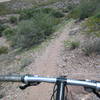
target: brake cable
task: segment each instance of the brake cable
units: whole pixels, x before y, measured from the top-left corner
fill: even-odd
[[[100,95],[97,91],[93,90],[93,92],[99,99],[100,97]]]
[[[36,86],[40,84],[40,82],[36,82],[32,83],[28,83],[18,87],[21,88],[19,89],[23,90],[31,86]]]
[[[54,99],[55,100],[54,96],[57,91],[57,87],[56,89],[57,85],[57,83],[55,83],[53,90],[53,94],[51,96],[50,100]]]

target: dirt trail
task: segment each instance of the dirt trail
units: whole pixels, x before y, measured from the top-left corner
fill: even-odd
[[[36,59],[35,63],[32,64],[28,67],[31,68],[31,73],[29,70],[29,73],[38,74],[38,75],[47,76],[47,75],[49,76],[53,75],[51,76],[58,76],[58,72],[57,69],[59,62],[61,58],[61,54],[60,56],[62,49],[63,51],[64,40],[68,39],[67,38],[68,33],[70,30],[70,29],[72,22],[71,22],[67,25],[66,25],[63,31],[59,33],[57,33],[59,36],[52,40],[48,46],[43,52],[43,53],[40,57]]]
[[[5,47],[9,47],[9,45],[6,40],[5,38],[0,37],[0,47],[4,46]]]
[[[68,32],[69,32],[71,26],[72,26],[70,22],[69,24],[65,26],[64,30],[60,33],[58,33],[59,35],[56,39],[52,40],[48,47],[45,50],[41,56],[42,57],[37,58],[35,62],[36,63],[34,63],[29,66],[29,70],[30,69],[32,70],[28,73],[31,73],[42,76],[58,76],[59,72],[58,74],[58,68],[57,68],[60,60],[61,58],[60,56],[61,52],[62,48],[63,50],[63,43],[64,45],[63,41],[66,40]],[[33,100],[32,98],[34,98],[34,100],[46,100],[50,100],[50,97],[52,93],[52,86],[54,85],[47,84],[43,84],[41,85],[37,88],[33,89],[35,88],[30,89],[30,92],[28,96],[29,98],[29,100]]]
[[[59,75],[58,70],[58,68],[57,68],[61,58],[61,50],[63,49],[63,45],[64,45],[63,41],[67,39],[67,36],[70,30],[70,28],[72,25],[73,21],[71,22],[70,22],[66,25],[65,25],[63,30],[59,32],[55,33],[57,34],[57,37],[56,38],[51,40],[49,44],[42,53],[41,56],[38,56],[35,61],[36,62],[34,62],[30,65],[27,67],[27,71],[25,71],[25,73],[34,74],[36,75],[49,77],[49,76],[53,77],[51,76],[57,76]],[[50,100],[50,98],[52,94],[53,85],[51,84],[43,84],[45,83],[41,84],[37,87],[35,87],[27,88],[27,89],[23,91],[19,90],[20,89],[14,90],[15,89],[11,90],[14,92],[9,93],[11,94],[3,98],[3,100]]]

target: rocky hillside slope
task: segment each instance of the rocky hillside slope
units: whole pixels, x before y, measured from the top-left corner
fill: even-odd
[[[29,8],[37,5],[41,6],[45,7],[43,6],[49,7],[58,8],[62,8],[67,7],[65,6],[69,3],[77,3],[75,4],[79,3],[80,0],[27,0],[29,1],[25,0],[12,0],[8,2],[5,2],[7,3],[3,5],[5,5],[12,9],[18,9]]]

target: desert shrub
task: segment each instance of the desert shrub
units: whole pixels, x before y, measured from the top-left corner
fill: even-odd
[[[72,3],[68,3],[66,7],[67,8],[62,9],[62,11],[66,13],[72,11],[76,6],[76,4],[75,4],[71,2]]]
[[[33,17],[34,12],[38,12],[33,8],[29,9],[26,9],[22,10],[18,13],[20,13],[20,18],[18,19],[23,20],[28,19],[32,17]]]
[[[8,53],[8,48],[6,47],[0,47],[0,54],[3,54]]]
[[[9,19],[10,23],[15,24],[17,24],[18,20],[19,19],[15,16],[11,16]]]
[[[3,32],[6,28],[10,28],[8,27],[10,26],[6,25],[0,23],[0,36],[1,38]]]
[[[25,9],[20,11],[20,18],[18,19],[22,20],[26,20],[31,18],[36,14],[41,12],[42,10],[44,13],[48,13],[46,12],[45,11],[43,8],[39,9],[31,8],[29,9]]]
[[[8,11],[5,5],[0,4],[0,15],[3,15],[7,13]]]
[[[43,8],[40,10],[44,13],[51,14],[51,16],[58,18],[64,17],[64,14],[60,11],[50,8]]]
[[[54,32],[54,28],[58,23],[59,25],[59,20],[55,18],[50,16],[51,15],[45,14],[42,12],[35,14],[31,20],[26,20],[22,21],[19,23],[17,28],[16,31],[15,35],[12,40],[13,42],[13,46],[15,47],[28,48],[32,46],[36,45],[40,43]]]
[[[100,54],[100,38],[96,38],[96,39],[85,41],[84,45],[82,50],[84,51],[85,55],[89,56],[90,55],[93,53]]]
[[[97,6],[95,11],[93,15],[95,15],[99,13],[100,13],[100,4],[99,2],[98,6]]]
[[[3,32],[3,36],[4,36],[9,40],[14,34],[14,29],[10,28],[6,28]]]
[[[49,14],[45,14],[42,12],[38,13],[33,17],[33,22],[35,23],[36,27],[37,27],[43,31],[47,37],[48,36],[54,31],[55,26],[59,24],[61,20],[54,17]]]
[[[100,20],[100,13],[98,13],[93,17],[95,18],[99,18]]]
[[[87,18],[93,15],[94,14],[96,14],[94,12],[98,9],[100,9],[99,4],[100,6],[100,0],[81,0],[80,4],[72,10],[70,14],[68,15],[69,17],[82,19]],[[97,13],[97,12],[96,11],[96,13]]]
[[[5,95],[5,93],[1,93],[0,95],[0,99],[2,99]]]
[[[75,49],[79,47],[80,43],[79,41],[64,41],[65,48],[66,47],[71,49],[71,50]]]
[[[42,9],[36,8],[38,9],[34,8],[30,8],[32,9],[27,9],[20,11],[20,20],[24,19],[23,20],[29,19],[35,16],[36,15],[41,13],[41,12],[45,14],[48,14],[54,17],[59,18],[64,17],[64,14],[62,12],[55,10],[51,8],[40,8]]]
[[[54,9],[50,8],[42,8],[42,10],[43,12],[48,14],[49,13],[54,11]]]
[[[0,24],[0,38],[2,36],[2,32],[5,30],[5,26],[2,24]]]
[[[100,37],[100,13],[98,14],[97,14],[94,16],[87,19],[82,25],[84,28],[85,26],[85,31],[83,33],[89,36],[93,36]]]
[[[24,48],[32,46],[34,41],[33,38],[34,36],[36,39],[37,34],[35,33],[37,33],[37,29],[33,27],[35,26],[34,25],[32,21],[26,20],[28,21],[22,21],[19,23],[17,28],[16,29],[15,35],[13,36],[12,41],[13,42],[12,46],[15,47],[20,47]]]
[[[50,13],[53,14],[51,15],[57,18],[61,18],[65,16],[64,15],[63,13],[59,11],[55,11],[55,12]]]
[[[0,3],[0,15],[4,15],[8,14],[13,13],[13,10],[9,9],[4,3]]]

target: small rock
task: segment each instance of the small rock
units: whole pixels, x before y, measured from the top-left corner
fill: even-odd
[[[100,63],[100,59],[97,59],[97,62]]]
[[[62,60],[65,62],[67,62],[67,59],[65,58]]]
[[[17,59],[15,60],[20,60],[22,58],[19,56],[14,57]]]
[[[64,62],[62,65],[62,68],[66,67],[66,64]]]
[[[99,65],[97,66],[96,67],[96,68],[100,68],[100,65]]]
[[[79,32],[79,28],[76,28],[72,30],[69,32],[69,35],[77,35],[75,34]]]

